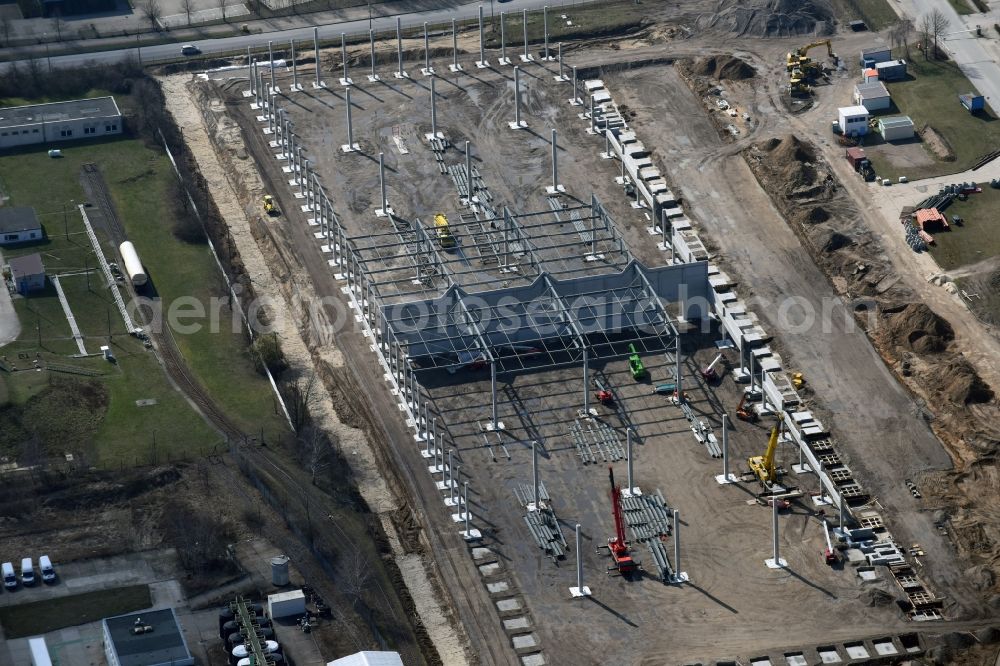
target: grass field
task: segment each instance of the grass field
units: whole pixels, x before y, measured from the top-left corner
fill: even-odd
[[[893,150],[891,144],[872,151],[872,160],[878,174],[895,180],[900,174],[912,180],[960,172],[971,168],[980,157],[1000,144],[1000,123],[992,112],[971,114],[958,102],[958,94],[976,90],[952,61],[925,61],[921,52],[911,47],[911,59],[907,61],[910,80],[888,83],[887,87],[901,113],[911,116],[917,129],[930,125],[948,144],[955,156],[955,160],[942,160],[925,145],[925,149],[931,163],[919,166],[897,167],[878,152]]]
[[[976,13],[967,0],[948,0],[949,3],[959,15],[966,15]]]
[[[7,639],[38,635],[64,628],[96,621],[106,617],[111,617],[149,608],[153,605],[148,585],[136,585],[61,597],[0,608],[0,621]]]
[[[83,162],[95,162],[101,167],[120,218],[142,257],[166,312],[173,300],[189,295],[208,306],[210,297],[223,294],[219,273],[207,245],[185,243],[173,237],[174,214],[167,204],[167,190],[174,175],[167,157],[138,140],[125,138],[60,145],[64,159],[50,159],[43,148],[26,149],[0,157],[0,190],[10,205],[34,205],[47,234],[43,243],[3,251],[4,259],[40,251],[48,274],[76,272],[59,278],[89,354],[97,354],[110,337],[117,364],[111,364],[99,357],[70,358],[80,354],[53,288],[14,302],[23,329],[19,338],[1,351],[20,368],[28,367],[39,353],[43,361],[82,369],[80,375],[62,372],[21,372],[1,375],[0,427],[6,426],[8,437],[0,437],[2,454],[12,454],[12,441],[24,440],[24,430],[17,426],[33,414],[58,411],[56,384],[67,377],[102,385],[104,415],[93,431],[92,445],[73,452],[87,454],[89,462],[115,467],[204,454],[220,443],[220,437],[172,386],[152,352],[129,334],[104,282],[76,205],[86,199],[78,178]],[[288,432],[286,423],[276,415],[269,384],[253,370],[242,334],[225,325],[219,333],[203,332],[173,336],[200,381],[209,389],[234,421],[250,433],[263,428],[269,439]],[[78,440],[74,431],[80,429],[80,415],[70,409],[45,432],[49,454],[62,454]],[[113,245],[97,231],[108,260],[117,259]],[[60,423],[66,427],[65,437],[57,436]],[[223,311],[226,324],[231,320],[227,309]],[[155,401],[141,407],[136,401]]]
[[[1000,190],[989,187],[989,183],[982,183],[982,193],[969,195],[966,201],[955,200],[947,209],[945,213],[949,220],[955,215],[964,219],[963,226],[952,225],[952,231],[935,234],[936,243],[931,249],[931,254],[942,269],[947,271],[983,261],[992,257],[1000,256],[1000,236],[997,232],[997,221],[1000,217]]]
[[[843,24],[853,20],[863,20],[871,31],[881,30],[897,22],[899,18],[886,0],[833,0],[834,12]]]

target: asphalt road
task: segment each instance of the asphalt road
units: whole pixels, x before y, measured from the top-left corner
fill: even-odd
[[[935,10],[941,11],[950,22],[943,43],[939,41],[939,47],[943,47],[959,66],[964,73],[986,99],[995,113],[1000,112],[1000,66],[986,47],[990,39],[989,33],[993,31],[992,20],[980,14],[974,14],[964,18],[960,16],[949,3],[938,0],[901,0],[900,8],[913,22],[915,28],[919,29],[921,17]],[[978,38],[974,31],[976,24],[981,25],[985,38]],[[973,32],[960,32],[968,28]]]
[[[557,20],[563,9],[551,0],[510,0],[506,2],[481,3],[476,2],[389,17],[376,17],[371,20],[371,28],[377,32],[394,31],[398,17],[403,28],[419,27],[425,22],[432,24],[448,23],[452,19],[463,20],[477,17],[480,5],[484,10],[484,17],[490,17],[491,7],[498,15],[501,10],[507,13],[538,9],[546,5],[550,6],[550,21]],[[175,59],[180,56],[181,45],[176,43],[140,47],[50,57],[51,67],[69,67],[87,64],[105,64],[117,62],[139,54],[143,63],[160,60]],[[299,28],[223,38],[186,42],[199,48],[203,55],[245,50],[249,47],[256,49],[266,48],[268,41],[312,40],[314,25]],[[367,34],[369,29],[369,19],[356,20],[315,26],[321,39],[337,38],[340,34]]]

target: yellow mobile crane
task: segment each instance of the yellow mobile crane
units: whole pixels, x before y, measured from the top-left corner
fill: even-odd
[[[748,459],[748,465],[751,470],[765,487],[769,487],[777,481],[777,473],[775,465],[775,455],[778,441],[779,427],[776,423],[772,429],[765,454],[762,456],[753,456]]]

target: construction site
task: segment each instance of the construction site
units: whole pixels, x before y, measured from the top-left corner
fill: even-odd
[[[924,421],[908,419],[913,405],[869,346],[854,368],[821,368],[802,354],[809,342],[778,329],[780,302],[764,300],[740,258],[765,240],[745,219],[774,208],[748,171],[703,197],[734,163],[719,161],[729,140],[779,122],[785,111],[760,107],[767,90],[751,90],[760,59],[754,53],[729,65],[683,57],[691,43],[653,47],[638,40],[615,53],[595,44],[570,48],[548,40],[547,29],[528,42],[512,29],[490,50],[476,25],[384,34],[322,53],[319,70],[303,58],[270,68],[274,53],[249,52],[244,70],[213,72],[190,89],[246,206],[257,207],[266,231],[253,230],[266,261],[285,265],[296,308],[321,298],[306,332],[319,355],[344,355],[386,430],[385,455],[418,506],[439,580],[474,653],[485,663],[583,663],[610,643],[628,663],[726,662],[788,664],[906,658],[935,646],[924,628],[974,610],[979,602],[953,596],[962,574],[944,530],[914,504],[920,472],[948,469],[949,459]],[[727,78],[731,122],[718,125],[697,95],[703,80]],[[836,334],[862,338],[844,304],[833,304]],[[835,296],[823,279],[809,298]],[[252,159],[252,176],[235,155],[242,147]],[[773,634],[775,613],[786,630]],[[567,20],[550,11],[544,23]],[[721,168],[706,181],[706,164]]]
[[[164,105],[222,224],[227,260],[258,299],[245,306],[278,342],[288,368],[273,405],[295,429],[307,409],[313,448],[286,459],[281,435],[250,437],[190,378],[200,412],[230,426],[208,469],[182,491],[197,503],[246,479],[255,487],[224,512],[233,525],[261,521],[255,538],[234,537],[229,556],[251,571],[255,589],[229,582],[192,597],[177,622],[204,663],[236,661],[236,646],[269,662],[273,614],[247,600],[287,584],[289,556],[300,598],[327,612],[308,636],[310,616],[281,630],[298,663],[324,663],[351,650],[398,650],[405,664],[589,664],[593,663],[784,666],[875,663],[992,664],[1000,642],[996,446],[1000,438],[1000,340],[968,303],[997,264],[970,249],[983,228],[938,252],[914,246],[930,209],[956,201],[951,213],[988,217],[993,195],[974,182],[1000,182],[998,154],[969,155],[964,140],[991,111],[940,131],[917,127],[918,139],[892,140],[895,124],[863,106],[886,90],[902,104],[910,78],[879,88],[879,71],[896,78],[892,49],[873,57],[888,37],[890,6],[850,13],[838,2],[691,2],[644,12],[615,3],[623,28],[574,33],[596,8],[480,6],[474,19],[425,24],[417,14],[369,20],[370,30],[321,39],[319,27],[209,61],[165,64],[155,74]],[[889,176],[887,164],[932,167],[935,136],[948,137],[963,171]],[[350,556],[381,559],[378,588],[351,585]],[[333,492],[317,483],[317,446],[332,447]],[[267,585],[264,561],[282,557],[285,581]],[[178,480],[163,472],[150,506]]]

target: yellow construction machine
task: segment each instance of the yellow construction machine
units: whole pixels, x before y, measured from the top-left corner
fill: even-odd
[[[776,423],[772,429],[765,454],[762,456],[753,456],[748,459],[748,465],[752,473],[755,475],[765,488],[771,487],[777,480],[777,473],[775,465],[775,455],[778,441],[779,427]]]
[[[797,68],[805,73],[818,71],[820,65],[809,58],[807,54],[809,50],[818,46],[825,45],[827,48],[828,57],[836,63],[837,57],[832,48],[832,44],[830,40],[820,40],[794,50],[786,54],[786,71],[791,72]]]
[[[277,214],[276,206],[272,195],[266,194],[262,197],[262,202],[263,208],[265,213],[272,216]]]

